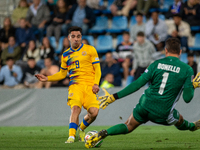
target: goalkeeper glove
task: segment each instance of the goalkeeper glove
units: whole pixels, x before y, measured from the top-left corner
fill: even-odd
[[[194,79],[193,80],[193,87],[195,88],[200,87],[200,72],[198,72],[198,73]]]
[[[109,104],[115,101],[115,100],[114,96],[108,93],[105,88],[102,88],[105,94],[105,95],[98,98],[100,107],[101,109],[105,109]]]

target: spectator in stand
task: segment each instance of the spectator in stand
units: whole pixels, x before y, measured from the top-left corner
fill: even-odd
[[[68,39],[68,37],[65,37],[63,40],[63,48],[61,52],[62,53],[70,47],[70,43]]]
[[[30,40],[32,41],[29,41],[28,47],[26,52],[23,57],[23,61],[28,61],[30,57],[31,58],[34,58],[34,61],[37,63],[40,59],[40,51],[36,46],[36,44],[34,40]]]
[[[191,33],[190,26],[187,22],[183,21],[182,20],[181,16],[179,14],[175,14],[173,18],[173,20],[166,20],[166,23],[168,27],[168,33],[169,37],[173,37],[178,38],[181,42],[182,50],[184,51],[188,51],[188,40],[191,36]]]
[[[63,23],[64,23],[66,15],[67,15],[67,8],[66,4],[64,0],[58,0],[57,5],[54,12],[53,19],[52,23],[47,27],[47,37],[49,37],[53,35],[53,33],[56,39],[56,44],[58,48],[58,44],[61,34],[61,28]]]
[[[67,32],[69,27],[73,26],[77,26],[82,28],[83,35],[87,34],[88,28],[92,26],[95,22],[95,15],[92,9],[87,6],[86,4],[86,0],[78,0],[78,4],[73,5],[73,6],[69,11],[67,15],[65,23],[62,27],[62,31],[65,36],[67,36],[68,32]]]
[[[146,24],[146,35],[149,40],[154,44],[158,51],[164,50],[163,49],[165,42],[165,41],[167,37],[167,27],[166,23],[162,20],[158,18],[158,13],[157,11],[153,11],[151,15],[152,19],[149,20]]]
[[[9,17],[6,17],[4,20],[3,24],[3,28],[0,29],[0,41],[2,50],[8,46],[8,40],[10,36],[15,36],[15,28],[12,26],[11,21]]]
[[[29,7],[29,9],[27,13],[27,19],[29,27],[32,27],[34,31],[34,32],[38,32],[38,38],[41,42],[43,35],[43,31],[44,33],[45,26],[48,21],[50,21],[50,12],[47,6],[43,4],[42,3],[40,0],[33,0],[33,4]]]
[[[196,20],[200,20],[200,0],[198,0],[197,3],[198,6],[196,10]]]
[[[21,47],[22,51],[22,53],[23,53],[30,40],[35,40],[34,32],[33,31],[31,27],[30,29],[27,25],[27,22],[25,18],[21,18],[20,21],[20,27],[16,29],[15,35],[17,44]]]
[[[48,7],[51,13],[52,12],[53,12],[58,0],[45,0],[45,3]],[[67,10],[67,7],[66,8]]]
[[[61,57],[64,51],[68,49],[69,47],[70,49],[70,43],[68,39],[68,37],[65,37],[63,40],[63,46],[62,50],[58,56],[58,60],[57,65],[60,66],[61,64]]]
[[[54,50],[52,46],[51,46],[48,38],[46,37],[44,37],[42,43],[42,45],[40,49],[40,59],[37,63],[38,66],[42,68],[46,67],[44,65],[44,59],[47,58],[52,58],[50,59],[54,60]]]
[[[174,0],[174,3],[170,6],[168,11],[165,16],[167,19],[173,18],[172,17],[176,14],[180,14],[182,18],[184,11],[183,7],[184,9],[184,5],[181,0]]]
[[[149,40],[145,39],[145,37],[144,32],[138,32],[137,36],[137,40],[133,47],[134,50],[133,55],[134,55],[133,68],[131,71],[131,76],[134,76],[134,80],[137,80],[145,70],[150,64],[153,60],[153,55],[156,51],[154,46]]]
[[[21,49],[17,44],[15,40],[15,37],[14,36],[10,36],[9,39],[8,43],[8,47],[4,49],[1,55],[2,64],[5,65],[6,63],[7,56],[8,57],[13,57],[14,61],[14,63],[21,58]]]
[[[197,64],[195,60],[194,62],[194,53],[190,52],[189,52],[187,57],[188,61],[188,65],[191,66],[194,72],[194,76],[196,76],[197,72]]]
[[[85,44],[90,45],[88,40],[86,39],[82,39],[82,43]]]
[[[137,0],[115,0],[111,6],[110,5],[110,10],[113,16],[121,15],[125,16],[129,16],[130,9],[131,10],[135,8],[137,4]]]
[[[150,8],[159,8],[158,0],[138,0],[137,5],[137,12],[139,12],[143,14],[143,15],[147,15],[149,11]]]
[[[116,52],[112,53],[116,55],[117,55],[118,61],[122,66],[123,68],[124,79],[126,80],[129,74],[129,69],[131,66],[132,57],[133,49],[133,44],[134,43],[130,42],[130,37],[129,32],[125,31],[124,33],[123,31],[123,41],[117,46],[116,51]]]
[[[100,86],[102,88],[106,88],[106,89],[114,87],[113,83],[114,81],[114,75],[110,73],[109,73],[105,76],[104,80]]]
[[[199,19],[200,11],[198,9],[199,7],[200,9],[199,4],[196,0],[187,0],[184,4],[184,13],[183,20],[190,24],[190,26],[196,26],[200,25],[200,21]]]
[[[36,66],[36,62],[34,58],[33,57],[29,57],[27,62],[28,64],[29,65],[25,68],[24,73],[24,81],[23,81],[25,86],[29,88],[36,88],[36,87],[38,83],[38,81],[36,77],[35,79],[35,74],[36,74],[40,73],[41,69],[40,67]]]
[[[0,73],[0,82],[4,81],[3,82],[3,84],[2,88],[12,88],[16,89],[23,88],[23,85],[20,84],[21,80],[22,80],[23,74],[20,67],[14,64],[14,60],[13,57],[7,57],[6,60],[6,65],[1,68]]]
[[[66,4],[67,2],[68,9],[73,8],[71,7],[75,4],[77,4],[77,0],[65,0]]]
[[[112,74],[114,77],[113,85],[116,86],[121,86],[121,80],[120,65],[116,63],[115,62],[115,61],[111,52],[107,52],[109,53],[106,53],[106,58],[105,63],[102,67],[102,74],[101,78],[103,79],[105,78],[107,74]]]
[[[40,74],[42,74],[46,76],[49,76],[54,74],[58,72],[59,71],[59,67],[57,65],[53,65],[52,59],[48,57],[46,59],[45,57],[44,64],[45,64],[45,68],[41,70]],[[50,88],[52,84],[56,84],[58,82],[43,82],[39,81],[39,84],[38,82],[37,88],[43,88],[43,86],[46,88]]]
[[[20,19],[22,18],[26,18],[27,13],[29,8],[27,7],[29,7],[27,1],[25,0],[20,0],[18,7],[13,10],[12,14],[11,18],[12,16],[11,20],[12,18],[12,22],[15,27],[19,27],[20,23]]]
[[[138,13],[137,12],[136,17],[137,24],[136,24],[132,26],[131,27],[130,33],[131,37],[131,41],[136,41],[138,31],[139,32],[140,31],[145,32],[145,23],[143,23],[143,14],[142,13]]]

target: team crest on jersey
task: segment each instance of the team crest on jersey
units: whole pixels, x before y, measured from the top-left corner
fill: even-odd
[[[69,97],[72,97],[73,95],[73,93],[71,93],[70,92]]]
[[[84,50],[82,53],[83,56],[86,56],[87,54],[86,50],[85,52]]]

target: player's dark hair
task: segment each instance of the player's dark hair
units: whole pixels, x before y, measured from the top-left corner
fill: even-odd
[[[165,43],[165,48],[166,48],[168,52],[175,54],[180,54],[181,44],[179,39],[177,38],[168,38]]]
[[[144,17],[143,16],[143,14],[139,12],[135,15],[138,16]]]
[[[124,35],[125,34],[130,35],[128,31],[124,31],[123,34]]]
[[[145,36],[144,32],[140,31],[137,33],[137,36],[144,37]]]
[[[68,34],[69,34],[73,31],[80,31],[81,34],[82,32],[82,28],[75,26],[73,26],[68,29]]]

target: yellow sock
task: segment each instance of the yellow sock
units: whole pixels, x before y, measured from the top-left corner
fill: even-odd
[[[83,118],[83,120],[80,125],[80,129],[82,130],[85,130],[89,125],[89,123],[87,123]]]
[[[75,123],[71,122],[69,125],[69,138],[71,136],[75,137],[76,135],[76,131],[78,127],[79,126]]]

